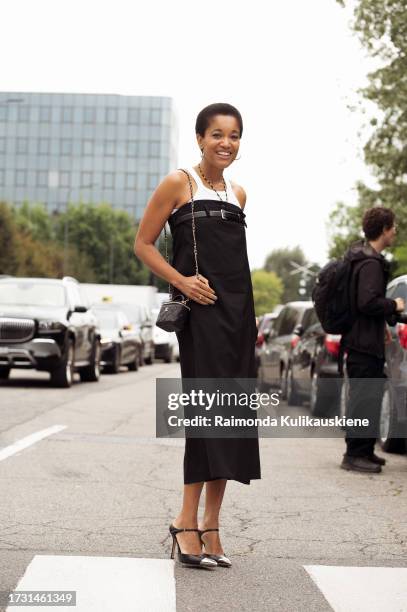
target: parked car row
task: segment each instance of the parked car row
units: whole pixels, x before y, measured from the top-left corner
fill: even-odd
[[[308,301],[298,301],[285,304],[280,310],[278,314],[272,313],[265,315],[259,326],[259,332],[257,342],[258,374],[258,386],[261,391],[268,391],[271,387],[280,389],[282,398],[287,400],[289,405],[298,405],[307,399],[310,403],[311,412],[315,415],[334,413],[338,409],[340,394],[337,365],[339,350],[340,336],[332,336],[324,332],[317,318],[312,302]]]
[[[84,286],[71,276],[60,279],[36,278],[20,278],[3,275],[0,279],[0,379],[6,380],[13,368],[24,369],[28,368],[49,372],[52,384],[61,387],[71,387],[75,371],[79,373],[81,381],[99,381],[101,371],[118,373],[122,365],[134,371],[144,364],[151,364],[155,357],[170,362],[178,356],[178,344],[175,334],[156,337],[158,329],[155,325],[156,311],[150,311],[146,305],[127,303],[101,303],[91,304]]]
[[[345,366],[343,380],[338,374],[338,361],[341,336],[325,333],[317,318],[312,302],[291,302],[284,305],[278,314],[269,312],[259,321],[256,354],[258,369],[258,390],[267,391],[272,388],[278,388],[289,405],[299,405],[305,401],[309,402],[310,412],[316,416],[330,416],[338,413],[345,416],[347,406],[349,387]],[[403,322],[388,327],[392,338],[385,346],[385,372],[387,377],[382,404],[380,426],[380,442],[383,450],[390,452],[406,452],[407,448],[407,312],[402,315]],[[400,297],[407,301],[407,274],[394,279],[389,283],[386,296],[393,299]],[[346,352],[344,358],[346,363]]]

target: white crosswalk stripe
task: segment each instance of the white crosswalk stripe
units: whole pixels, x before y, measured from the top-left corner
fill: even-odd
[[[67,611],[71,609],[80,612],[176,612],[174,562],[170,560],[114,557],[66,556],[36,555],[28,566],[24,575],[19,582],[15,590],[34,591],[76,591],[76,607],[63,607]],[[12,606],[7,607],[7,612],[27,612],[27,606]],[[36,611],[50,611],[50,606],[35,606]]]
[[[67,428],[65,425],[56,425],[46,429],[38,431],[25,437],[10,445],[4,448],[0,449],[0,461],[4,460],[17,453],[18,453],[39,441],[40,441],[49,436],[59,432]]]
[[[304,567],[323,594],[335,612],[407,612],[407,568],[379,567],[361,567],[325,566],[313,565]]]

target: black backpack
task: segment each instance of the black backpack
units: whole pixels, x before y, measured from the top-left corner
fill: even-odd
[[[312,292],[312,298],[318,318],[325,332],[333,334],[344,334],[350,330],[355,319],[353,312],[352,303],[350,292],[351,278],[353,266],[350,260],[344,258],[337,260],[332,260],[322,268],[318,275],[317,280]]]

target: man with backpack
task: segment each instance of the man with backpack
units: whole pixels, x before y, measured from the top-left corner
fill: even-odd
[[[350,262],[349,296],[352,321],[350,329],[342,335],[342,349],[347,352],[346,367],[349,380],[349,400],[347,416],[351,418],[369,418],[369,427],[364,431],[359,428],[349,428],[346,433],[346,450],[341,465],[343,469],[377,474],[386,461],[373,453],[378,431],[385,376],[384,372],[385,352],[386,321],[392,325],[396,323],[398,314],[406,309],[403,298],[389,299],[385,297],[387,284],[389,277],[389,264],[381,253],[394,242],[396,234],[395,215],[389,208],[375,207],[366,211],[363,218],[363,229],[365,240],[353,244],[346,253],[345,260]]]
[[[396,230],[394,213],[389,208],[375,207],[366,211],[363,218],[363,229],[366,239],[353,244],[342,259],[329,262],[320,272],[312,295],[316,312],[325,333],[342,334],[339,364],[340,375],[343,367],[343,353],[347,354],[346,365],[349,382],[349,399],[346,416],[353,419],[368,419],[369,428],[346,428],[346,450],[341,465],[343,469],[370,473],[379,472],[386,461],[374,454],[374,450],[378,429],[384,385],[384,352],[386,328],[385,323],[393,325],[399,320],[405,321],[405,317],[399,318],[405,307],[404,299],[398,298],[394,300],[385,298],[390,266],[381,253],[394,242]]]

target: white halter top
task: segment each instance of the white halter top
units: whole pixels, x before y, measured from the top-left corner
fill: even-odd
[[[210,188],[205,186],[202,180],[198,174],[193,167],[187,169],[190,174],[194,179],[197,185],[197,190],[194,195],[194,201],[203,200],[211,200],[218,199],[218,197],[214,191]],[[228,202],[237,206],[241,208],[240,204],[232,188],[230,180],[225,177],[226,186],[227,192]],[[217,190],[223,200],[226,201],[226,195],[224,190]],[[173,214],[183,206],[174,209],[171,214]]]

